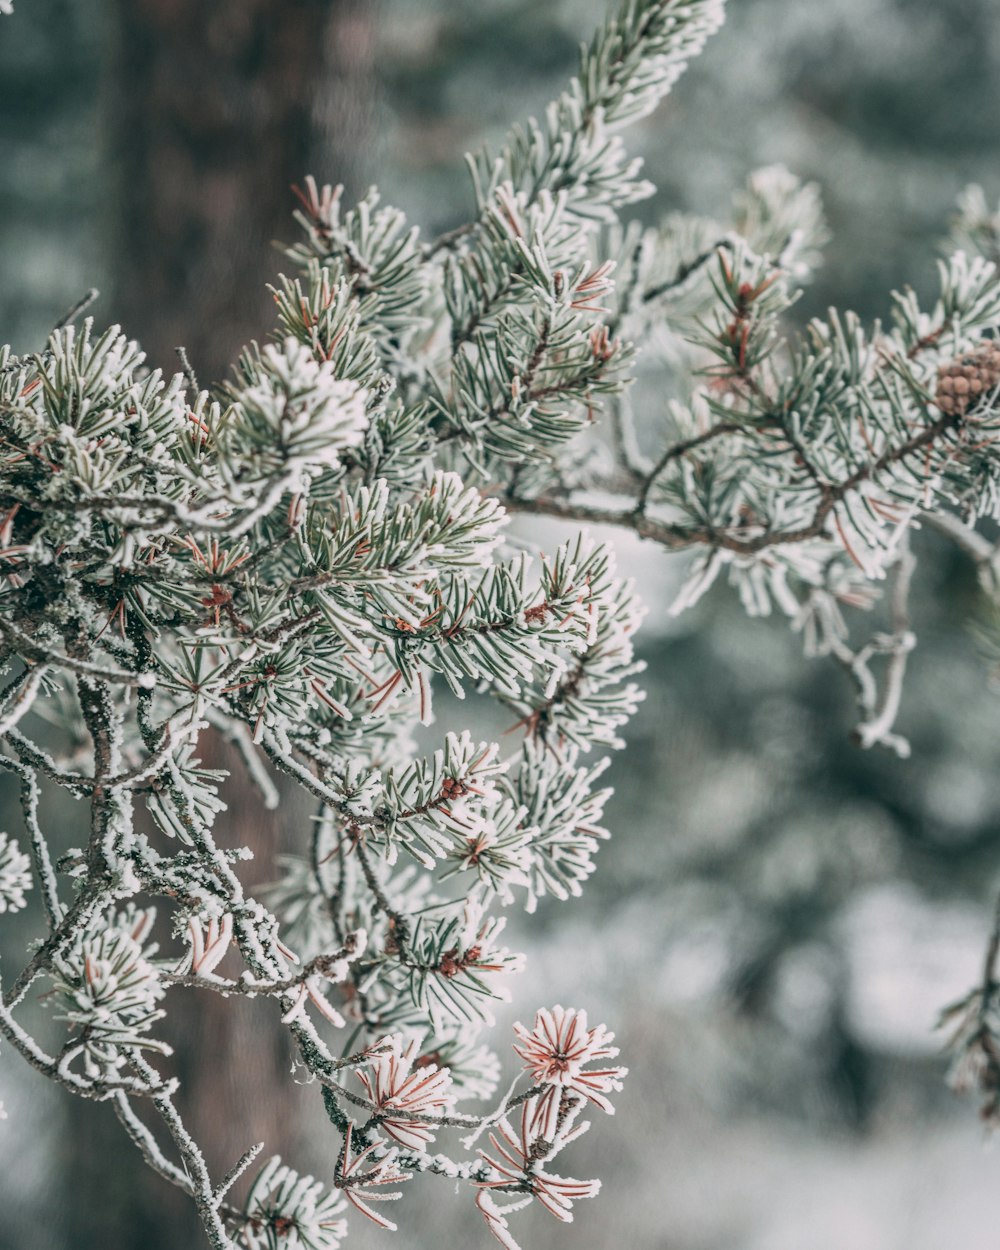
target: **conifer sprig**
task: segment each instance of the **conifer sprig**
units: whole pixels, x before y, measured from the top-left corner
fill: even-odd
[[[584,1131],[583,1106],[608,1110],[625,1070],[582,1065],[617,1052],[575,1007],[539,1010],[533,1033],[518,1025],[521,1084],[484,1113],[466,1106],[495,1097],[502,1065],[481,1038],[525,958],[504,943],[504,909],[579,896],[608,837],[603,769],[640,697],[632,638],[643,612],[606,547],[576,534],[545,552],[510,527],[517,514],[618,525],[689,559],[678,611],[726,575],[751,613],[782,612],[814,653],[833,656],[855,684],[860,745],[908,749],[896,726],[913,638],[907,606],[919,527],[932,524],[970,554],[995,593],[997,550],[978,522],[1000,520],[997,223],[979,194],[966,195],[935,303],[924,309],[910,290],[896,297],[890,325],[869,327],[836,311],[789,336],[786,315],[819,259],[826,232],[817,193],[777,167],[753,175],[724,223],[674,214],[650,230],[620,220],[621,209],[650,192],[620,133],[654,108],[723,18],[722,0],[624,0],[581,53],[580,74],[542,117],[473,161],[475,220],[432,244],[373,193],[354,208],[308,178],[299,193],[300,240],[273,289],[278,321],[270,341],[246,350],[228,383],[200,392],[189,367],[166,379],[120,331],[64,321],[39,354],[19,359],[0,348],[0,635],[8,677],[0,696],[0,764],[20,787],[24,831],[0,835],[0,914],[38,902],[47,935],[6,985],[0,1032],[38,1070],[80,1096],[110,1102],[148,1164],[194,1199],[211,1245],[336,1250],[356,1214],[392,1229],[385,1211],[421,1172],[467,1183],[492,1235],[516,1250],[509,1217],[535,1201],[561,1221],[599,1185],[555,1175],[548,1162]],[[268,999],[321,1093],[334,1136],[327,1177],[317,1182],[271,1157],[239,1206],[226,1197],[257,1146],[216,1182],[179,1114],[160,1018],[190,988]],[[315,805],[312,829],[260,899],[247,894],[240,871],[246,852],[219,841],[229,779],[200,760],[209,731],[234,741],[263,803],[275,808],[295,788]],[[982,991],[962,1005],[959,1038],[969,1079],[994,1081],[994,942]],[[484,743],[452,711],[440,727],[442,685],[460,699],[494,698],[509,712],[516,736]],[[79,849],[50,844],[41,796],[62,789],[90,809]],[[51,1056],[15,1014],[39,981],[67,1039]],[[633,405],[625,385],[666,359],[658,404]],[[876,610],[887,585],[885,626],[859,641],[853,614]],[[169,1159],[134,1106],[151,1105],[172,1143]],[[417,722],[432,728],[437,747],[416,748]],[[155,911],[167,922],[159,949],[148,941]]]

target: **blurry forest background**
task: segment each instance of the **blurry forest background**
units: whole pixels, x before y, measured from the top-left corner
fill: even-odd
[[[603,1176],[605,1192],[569,1227],[540,1214],[524,1228],[526,1247],[668,1250],[995,1250],[1000,1158],[984,1150],[974,1108],[947,1092],[935,1014],[977,978],[998,866],[1000,704],[972,625],[980,610],[971,568],[927,534],[915,653],[900,728],[914,743],[909,763],[850,746],[851,696],[840,673],[804,659],[783,622],[750,621],[723,587],[679,620],[665,616],[674,574],[666,554],[618,541],[652,608],[642,643],[648,698],[613,769],[612,839],[581,902],[544,908],[518,934],[530,956],[512,1014],[522,1018],[555,995],[616,1027],[631,1074],[617,1114],[575,1150],[574,1174]],[[472,207],[461,155],[542,106],[574,68],[577,44],[604,9],[604,0],[25,0],[0,25],[0,338],[28,351],[91,284],[103,291],[96,318],[120,322],[168,370],[183,342],[203,383],[220,377],[240,344],[271,326],[266,284],[282,266],[270,240],[293,238],[291,184],[310,172],[357,195],[373,181],[430,234],[460,223]],[[660,194],[636,209],[647,221],[675,208],[720,214],[749,170],[776,161],[820,183],[833,232],[825,268],[797,310],[802,319],[832,304],[884,316],[891,287],[932,288],[934,257],[956,194],[969,180],[1000,193],[1000,27],[995,0],[736,0],[725,28],[656,114],[631,138]],[[140,1163],[106,1107],[72,1103],[6,1053],[0,1057],[0,1245],[6,1250],[177,1250],[199,1244],[189,1212]],[[259,1136],[326,1178],[333,1166],[314,1094],[289,1083],[287,1055],[271,1047],[264,1018],[207,1002],[179,1051],[216,1168]],[[471,1207],[427,1185],[398,1213],[401,1247],[493,1245]],[[273,877],[273,849],[303,830],[305,815],[283,808],[279,829],[234,792],[233,838],[256,846],[258,881]],[[348,1244],[362,1250],[390,1239],[354,1216]],[[79,839],[66,809],[66,844]],[[195,1072],[191,1046],[209,1058]]]

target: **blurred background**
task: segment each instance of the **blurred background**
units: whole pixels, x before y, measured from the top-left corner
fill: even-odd
[[[666,555],[617,541],[652,608],[642,643],[648,697],[613,768],[612,839],[581,902],[516,922],[529,963],[510,1016],[524,1018],[554,994],[614,1026],[632,1073],[614,1120],[602,1121],[565,1162],[577,1176],[602,1175],[605,1191],[566,1227],[541,1212],[521,1222],[525,1248],[658,1250],[995,1250],[999,1159],[985,1149],[974,1106],[948,1093],[935,1014],[977,979],[998,865],[1000,705],[971,625],[979,610],[974,576],[958,555],[926,538],[914,622],[919,637],[900,726],[914,744],[909,763],[850,746],[851,696],[834,669],[804,661],[782,622],[750,621],[723,589],[677,620],[664,613],[676,573]],[[271,240],[293,238],[291,184],[310,172],[357,195],[372,182],[431,234],[465,220],[472,203],[461,155],[545,104],[574,69],[577,45],[606,8],[602,0],[22,0],[0,24],[0,340],[31,351],[88,286],[100,287],[99,322],[119,321],[167,369],[184,343],[203,383],[221,377],[241,344],[271,326],[266,284],[282,267]],[[1000,29],[995,0],[738,0],[724,29],[658,112],[629,137],[661,192],[635,211],[649,221],[675,208],[720,214],[750,169],[777,161],[820,183],[833,232],[825,268],[797,309],[802,320],[832,304],[884,316],[893,286],[933,290],[933,260],[956,194],[969,180],[1000,193]],[[0,1056],[0,1247],[4,1250],[181,1250],[201,1244],[186,1208],[144,1171],[106,1107],[72,1103],[5,1053]],[[192,1110],[217,1168],[259,1137],[326,1177],[334,1164],[313,1091],[296,1088],[262,1018],[207,1003],[178,1024]],[[467,1198],[457,1201],[425,1181],[400,1212],[399,1246],[493,1245]],[[305,816],[285,808],[277,830],[234,792],[233,826],[258,849],[257,880],[271,878],[270,855]],[[389,1238],[355,1216],[348,1244],[364,1250]],[[74,841],[72,809],[51,813]]]

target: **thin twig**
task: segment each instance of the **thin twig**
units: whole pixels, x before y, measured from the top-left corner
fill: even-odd
[[[90,288],[68,311],[53,327],[53,333],[60,331],[71,324],[99,298],[100,293],[97,288]]]

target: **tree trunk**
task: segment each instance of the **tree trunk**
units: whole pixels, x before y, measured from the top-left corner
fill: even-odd
[[[118,43],[114,94],[112,172],[118,183],[119,219],[114,245],[114,317],[145,345],[153,363],[175,368],[174,349],[183,343],[203,381],[221,379],[242,344],[265,333],[273,321],[267,285],[282,263],[271,242],[292,236],[290,187],[310,171],[320,179],[345,183],[349,195],[359,191],[374,117],[376,0],[116,0]]]
[[[350,196],[362,188],[374,119],[376,0],[116,0],[110,166],[117,187],[110,315],[144,346],[152,364],[176,371],[175,347],[185,345],[202,386],[222,379],[244,343],[264,337],[274,322],[267,286],[282,266],[271,240],[293,237],[291,185],[311,172],[321,181],[343,182]],[[175,1068],[182,1078],[181,1111],[219,1178],[250,1144],[262,1139],[266,1155],[294,1153],[299,1099],[290,1078],[291,1054],[270,1004],[241,1003],[190,990],[173,1005],[170,1040],[177,1046]],[[73,1107],[67,1145],[73,1246],[101,1245],[102,1250],[173,1250],[203,1244],[191,1202],[148,1171],[109,1114],[94,1123],[91,1103]],[[216,832],[224,846],[248,845],[256,858],[243,877],[250,885],[274,878],[274,853],[291,833],[298,845],[310,833],[295,810],[265,811],[232,750],[214,735],[204,736],[201,753],[206,766],[230,769],[229,806]],[[116,1189],[108,1190],[109,1155]]]

